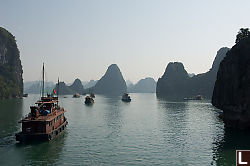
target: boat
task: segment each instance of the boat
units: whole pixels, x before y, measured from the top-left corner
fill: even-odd
[[[54,96],[56,93],[54,89],[52,94],[48,94],[48,92],[46,96],[44,94],[44,64],[43,67],[43,83],[42,94],[41,99],[37,101],[35,106],[30,106],[31,112],[18,122],[22,124],[22,128],[21,132],[17,133],[16,134],[16,141],[18,141],[21,143],[26,143],[36,141],[34,142],[41,141],[48,141],[53,139],[58,135],[64,131],[68,123],[66,118],[65,115],[66,110],[58,105],[58,94],[59,88],[58,86],[57,96]]]
[[[85,99],[85,103],[86,105],[90,105],[94,103],[94,99],[90,96],[86,96]]]
[[[80,94],[79,93],[75,93],[73,96],[73,98],[80,98]]]
[[[187,97],[183,99],[185,100],[203,100],[203,97],[200,95],[198,95],[194,97]]]
[[[203,97],[201,95],[197,95],[196,97],[195,95],[195,100],[203,100]]]
[[[125,102],[130,102],[131,101],[131,97],[127,94],[129,93],[124,93],[121,100]]]
[[[22,95],[24,96],[22,97],[28,97],[28,94],[26,93]]]
[[[95,94],[94,93],[90,93],[90,97],[93,98],[95,98]]]

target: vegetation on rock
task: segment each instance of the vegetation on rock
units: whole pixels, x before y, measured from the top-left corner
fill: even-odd
[[[230,127],[243,129],[250,128],[250,64],[250,40],[249,33],[248,29],[241,29],[237,36],[236,43],[228,52],[226,56],[222,61],[219,68],[213,94],[212,100],[212,104],[219,109],[223,110],[223,119],[226,125],[226,126]]]
[[[6,30],[4,28],[0,27],[0,99],[5,98],[21,97],[23,92],[23,83],[22,72],[23,74],[22,67],[20,57],[15,38],[13,35]]]

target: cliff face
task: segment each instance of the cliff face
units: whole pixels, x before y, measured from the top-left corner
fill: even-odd
[[[142,79],[138,81],[135,85],[132,85],[128,86],[128,92],[133,93],[155,93],[156,89],[156,82],[153,78],[147,77],[149,78]]]
[[[162,77],[158,79],[156,90],[157,96],[161,97],[165,97],[174,99],[183,98],[187,95],[187,91],[185,86],[188,82],[188,78],[189,78],[188,74],[184,68],[183,64],[178,62],[173,62],[175,63],[170,62],[172,63],[169,63]]]
[[[98,94],[115,95],[121,95],[127,91],[126,83],[124,79],[120,70],[116,64],[113,64],[109,66],[105,74],[96,84],[94,88],[94,92]]]
[[[227,54],[221,63],[218,71],[217,78],[214,89],[213,94],[212,100],[212,104],[216,107],[223,110],[223,118],[227,127],[240,128],[242,129],[250,127],[250,64],[250,38],[241,41],[234,46],[232,48]]]
[[[5,98],[17,97],[21,97],[23,92],[23,83],[22,72],[23,74],[19,53],[15,39],[13,35],[3,28],[0,27],[0,99]]]
[[[189,76],[182,63],[174,62],[176,63],[169,63],[167,67],[163,76],[158,80],[157,85],[156,92],[158,97],[161,97],[175,99],[182,99],[185,97],[190,97],[198,95],[201,95],[207,98],[211,98],[212,96],[213,89],[216,78],[216,75],[221,61],[225,56],[229,48],[223,47],[225,48],[222,48],[218,51],[214,61],[211,69],[207,72],[202,74],[194,75],[193,77],[189,77]]]
[[[72,85],[68,87],[71,89],[75,92],[81,94],[83,93],[84,89],[84,88],[80,79],[76,79]]]

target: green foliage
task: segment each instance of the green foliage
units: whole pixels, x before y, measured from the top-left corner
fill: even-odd
[[[10,33],[6,30],[4,28],[0,27],[0,77],[0,99],[4,98],[17,97],[22,95],[23,91],[22,67],[21,64],[19,53],[19,51],[17,47],[15,37]]]
[[[16,97],[22,95],[18,92],[20,92],[20,88],[18,86],[14,81],[9,79],[5,79],[4,77],[0,76],[0,98],[5,98]]]
[[[250,35],[250,33],[249,28],[241,28],[236,37],[236,43],[238,43],[242,40],[248,38]]]

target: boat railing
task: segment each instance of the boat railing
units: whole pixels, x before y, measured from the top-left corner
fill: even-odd
[[[57,115],[58,112],[65,111],[63,107],[56,107],[58,108],[51,112],[53,113],[49,115]]]

